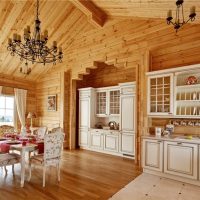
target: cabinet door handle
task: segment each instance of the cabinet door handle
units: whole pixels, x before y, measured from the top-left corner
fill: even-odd
[[[177,142],[177,145],[182,145],[182,142]]]
[[[160,143],[163,141],[159,140],[156,142]]]

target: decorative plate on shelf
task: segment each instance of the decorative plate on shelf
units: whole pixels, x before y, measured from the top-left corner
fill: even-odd
[[[197,84],[198,79],[196,78],[198,77],[193,76],[189,76],[186,80],[186,84],[189,85]]]

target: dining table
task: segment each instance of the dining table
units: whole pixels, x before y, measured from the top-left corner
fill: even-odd
[[[28,154],[29,157],[30,153],[36,150],[37,148],[39,153],[43,153],[44,148],[44,144],[43,140],[38,140],[34,139],[33,141],[33,136],[29,137],[29,135],[28,135],[24,137],[19,138],[21,137],[14,137],[14,140],[13,138],[5,137],[5,140],[1,140],[0,143],[0,147],[8,152],[11,151],[17,151],[20,153],[21,157],[21,162],[20,160],[21,166],[21,179],[20,184],[21,182],[21,187],[24,187],[25,177],[26,156]]]
[[[37,146],[37,144],[32,144],[27,143],[26,145],[19,144],[13,145],[10,146],[10,150],[15,150],[20,152],[21,158],[21,187],[24,187],[25,174],[25,170],[26,160],[25,161],[26,153],[27,153],[31,152],[35,150]]]

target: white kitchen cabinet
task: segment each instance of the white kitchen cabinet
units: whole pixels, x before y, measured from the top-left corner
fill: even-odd
[[[121,95],[121,130],[124,131],[130,131],[135,132],[135,118],[136,114],[135,105],[135,95],[131,94],[133,95]]]
[[[135,94],[136,90],[135,91],[136,86],[135,83],[123,83],[125,84],[120,84],[120,94],[121,92],[120,99],[120,129],[121,133],[120,140],[120,152],[126,155],[134,156],[135,154],[135,137],[136,131],[135,133],[136,127],[136,98]]]
[[[120,104],[120,94],[119,87],[115,87],[117,86],[113,87],[99,88],[96,90],[96,113],[97,117],[104,117],[115,116],[119,116]]]
[[[120,141],[121,147],[121,151],[123,154],[130,155],[134,155],[135,153],[135,148],[134,150],[135,144],[135,134],[128,132],[122,132],[120,136],[121,136]]]
[[[93,149],[97,149],[102,150],[103,148],[103,134],[102,130],[93,130],[91,131],[90,132],[90,148]]]
[[[193,179],[197,179],[197,175],[198,157],[198,146],[197,144],[193,144],[178,142],[173,142],[165,141],[164,144],[164,172],[170,174],[181,176],[187,178]]]
[[[200,182],[200,145],[198,145],[198,153],[199,157],[198,155],[198,160],[199,170],[198,168],[199,175],[198,179]]]
[[[118,152],[119,142],[119,134],[117,133],[113,134],[111,130],[110,133],[105,133],[104,136],[104,150],[107,151]]]
[[[89,138],[88,129],[79,129],[79,145],[82,147],[88,147],[89,143]]]
[[[143,142],[143,168],[149,169],[161,172],[163,171],[163,141],[147,139],[144,139]]]
[[[164,73],[166,74],[150,75],[148,77],[148,98],[147,103],[148,115],[173,115],[173,86],[174,88],[173,81],[173,75],[172,73],[168,74]]]
[[[89,128],[90,126],[90,97],[83,97],[85,98],[80,98],[79,101],[79,116],[80,114],[79,121],[79,128]]]
[[[95,120],[94,122],[95,111],[95,107],[94,103],[95,99],[95,90],[92,88],[86,88],[82,89],[79,89],[79,145],[82,147],[87,147],[89,144],[89,133],[88,131],[91,126],[94,126]]]

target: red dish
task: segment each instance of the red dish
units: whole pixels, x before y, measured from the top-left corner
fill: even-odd
[[[189,76],[186,80],[186,84],[189,85],[197,84],[198,80],[195,76]]]

